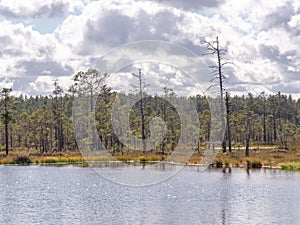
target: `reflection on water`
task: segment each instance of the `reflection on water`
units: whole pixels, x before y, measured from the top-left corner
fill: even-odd
[[[71,167],[30,167],[0,166],[0,224],[181,224],[297,224],[300,220],[300,173],[286,172],[275,170],[258,170],[247,172],[241,169],[233,169],[231,173],[224,173],[220,170],[212,170],[204,172],[197,172],[197,167],[188,167],[174,177],[167,181],[153,186],[135,188],[115,184],[106,180],[89,168]],[[142,173],[145,177],[152,172],[145,167],[120,167],[126,173]]]

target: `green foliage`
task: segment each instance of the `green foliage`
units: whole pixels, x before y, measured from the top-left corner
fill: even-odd
[[[282,170],[300,170],[300,163],[298,162],[290,162],[288,163],[280,163],[279,165]]]

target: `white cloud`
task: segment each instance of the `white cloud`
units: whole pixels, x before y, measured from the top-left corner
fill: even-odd
[[[39,76],[34,82],[30,82],[29,85],[32,91],[30,92],[39,92],[43,90],[47,90],[48,92],[52,89],[53,85],[53,78],[49,76]]]
[[[48,1],[42,0],[36,0],[26,1],[18,0],[14,1],[6,0],[1,0],[0,11],[2,15],[3,16],[9,18],[27,18],[50,17],[60,17],[64,15],[68,9],[69,7],[68,1],[64,0],[52,0]]]
[[[25,26],[21,23],[15,24],[5,21],[6,22],[0,22],[1,26],[0,34],[0,38],[2,41],[2,45],[0,52],[2,56],[0,60],[2,67],[2,72],[7,76],[18,76],[31,71],[26,71],[23,65],[19,63],[22,61],[29,61],[33,60],[40,61],[44,61],[53,60],[53,58],[56,53],[56,48],[57,44],[56,40],[52,35],[48,34],[44,35],[40,35],[38,32],[33,30],[31,26]]]
[[[6,78],[2,80],[0,80],[0,89],[2,90],[4,88],[12,88],[13,86],[13,84],[14,80],[11,80],[7,78]]]
[[[92,1],[88,0],[57,0],[43,1],[39,0],[25,1],[14,1],[2,0],[0,7],[2,17],[0,35],[0,76],[13,79],[28,77],[28,86],[40,94],[50,86],[38,79],[38,75],[47,75],[52,78],[57,77],[64,77],[63,83],[69,83],[65,80],[80,69],[84,69],[92,59],[119,45],[131,42],[150,39],[170,41],[186,47],[201,55],[204,49],[203,40],[212,40],[218,35],[220,39],[220,43],[228,51],[227,58],[235,63],[226,70],[229,77],[227,87],[234,89],[237,84],[245,82],[261,84],[266,84],[262,89],[266,91],[273,91],[276,83],[282,83],[283,92],[289,92],[290,81],[299,79],[300,52],[299,48],[300,34],[299,26],[300,20],[299,14],[300,6],[297,0],[289,1],[285,0],[263,1],[253,0],[201,1],[174,1],[154,0],[150,1],[128,0],[121,1],[113,0]],[[174,77],[170,78],[171,82],[177,85],[181,84],[191,88],[184,78],[166,66],[161,68],[150,67],[142,69],[153,77],[153,82],[159,77],[164,80],[164,76],[154,73],[160,70],[168,74],[174,72]],[[47,34],[42,34],[35,29],[33,21],[37,18],[52,18],[57,16],[61,19],[54,31]],[[123,80],[124,73],[116,80]],[[39,88],[40,83],[45,89]],[[252,89],[251,84],[248,89]]]
[[[288,25],[292,28],[299,28],[300,26],[300,14],[292,16],[290,22],[289,20]]]
[[[188,0],[190,1],[182,0],[171,1],[167,0],[153,0],[155,1],[165,5],[170,6],[177,8],[184,9],[182,10],[194,11],[205,8],[216,7],[223,3],[223,1],[219,0]]]
[[[67,92],[71,84],[71,77],[69,76],[62,76],[58,78],[53,76],[49,76],[45,75],[46,76],[38,76],[34,81],[30,82],[28,87],[24,87],[24,91],[29,94],[42,93],[48,94],[52,94],[54,89],[54,81],[57,81],[58,85],[61,86],[65,93],[66,92]]]

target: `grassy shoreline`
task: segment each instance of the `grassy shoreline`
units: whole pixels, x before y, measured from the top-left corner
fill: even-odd
[[[300,170],[300,150],[283,150],[270,147],[268,148],[262,148],[251,152],[251,157],[244,157],[244,150],[235,150],[231,153],[223,154],[219,152],[210,166],[220,168],[225,167],[264,168],[279,168],[283,170]],[[91,157],[87,159],[84,158],[79,151],[62,152],[58,152],[42,154],[38,152],[18,151],[12,151],[7,158],[4,154],[0,154],[0,165],[44,165],[77,164],[83,166],[88,166],[87,161],[100,162],[106,162],[110,159],[103,157]],[[168,156],[164,156],[155,154],[151,154],[147,155],[118,155],[113,157],[117,160],[129,164],[149,164],[160,161]],[[200,165],[203,157],[201,153],[195,153],[185,165]]]

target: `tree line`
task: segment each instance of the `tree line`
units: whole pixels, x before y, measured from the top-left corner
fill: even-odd
[[[53,94],[49,96],[28,96],[24,95],[16,96],[11,95],[11,88],[2,88],[0,106],[1,112],[0,135],[0,149],[8,155],[10,150],[27,149],[35,149],[41,152],[66,151],[72,151],[78,148],[74,137],[72,121],[72,103],[77,94],[78,83],[99,72],[90,71],[78,73],[74,80],[74,84],[68,91],[64,92],[57,82],[54,83]],[[296,100],[289,96],[279,92],[268,96],[264,92],[257,96],[252,95],[236,96],[224,95],[227,107],[226,116],[228,124],[226,129],[227,151],[231,151],[233,147],[239,147],[254,144],[275,144],[287,150],[297,142],[297,138],[300,134],[300,99]],[[177,96],[172,90],[165,88],[164,97],[139,92],[135,94],[120,94],[128,98],[138,97],[142,94],[143,98],[132,107],[129,119],[132,133],[140,139],[145,139],[150,135],[149,124],[153,117],[158,117],[165,121],[167,131],[164,138],[152,153],[161,154],[169,154],[176,148],[180,135],[180,118],[176,109],[166,99],[171,98],[180,99],[189,98],[195,105],[200,122],[198,143],[194,144],[195,150],[200,152],[207,143],[211,132],[211,114],[207,96],[201,95],[187,97]],[[95,108],[95,118],[98,135],[105,148],[115,154],[132,154],[134,150],[128,148],[119,140],[112,127],[111,121],[112,105],[115,100],[116,92],[112,91],[102,80],[97,90],[97,102],[93,103]],[[90,88],[96,86],[89,86],[86,82],[86,87]],[[230,135],[227,134],[230,128]]]

